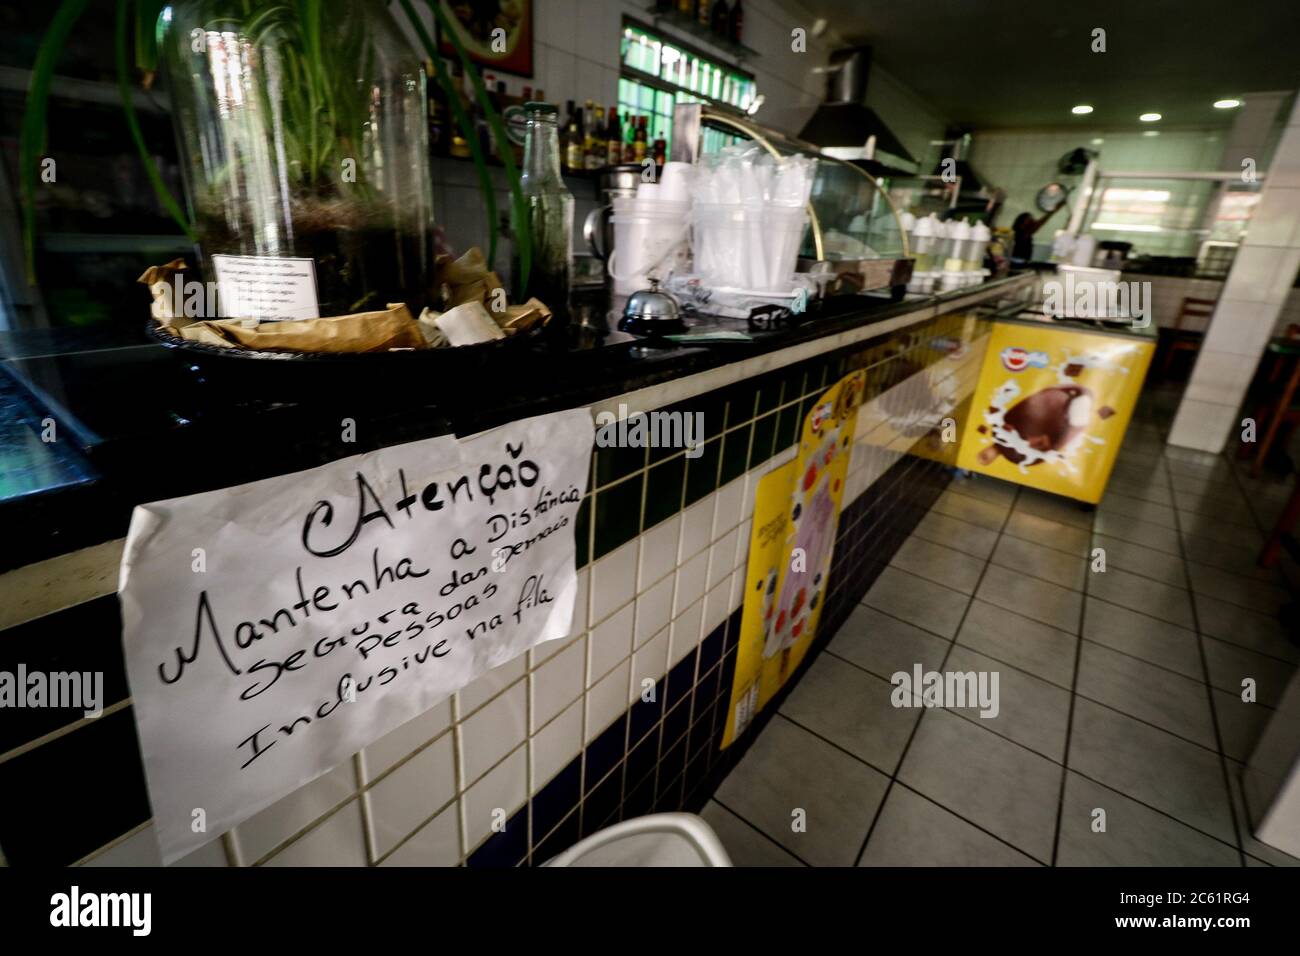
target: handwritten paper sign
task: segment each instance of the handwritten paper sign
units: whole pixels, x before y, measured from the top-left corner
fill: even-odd
[[[120,578],[125,655],[156,828],[165,862],[172,862],[326,771],[488,671],[542,642],[568,635],[576,590],[574,530],[593,444],[591,412],[580,409],[520,421],[461,441],[447,436],[363,454],[304,472],[138,507],[132,517]]]
[[[212,260],[216,276],[221,315],[225,317],[255,317],[267,321],[314,319],[319,317],[313,259],[264,256],[213,255]]]

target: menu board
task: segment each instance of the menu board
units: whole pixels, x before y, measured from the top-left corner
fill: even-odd
[[[156,830],[165,862],[172,862],[327,771],[486,672],[542,642],[569,635],[576,588],[574,528],[586,485],[594,434],[590,410],[579,409],[519,421],[463,440],[445,436],[358,455],[313,469],[218,491],[142,505],[133,514],[119,577],[126,661]]]

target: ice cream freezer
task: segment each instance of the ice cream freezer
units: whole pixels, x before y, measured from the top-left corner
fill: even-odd
[[[1013,311],[995,317],[971,408],[961,440],[958,467],[1093,504],[1101,501],[1156,347],[1156,329],[1149,323],[1055,318],[1031,312]]]

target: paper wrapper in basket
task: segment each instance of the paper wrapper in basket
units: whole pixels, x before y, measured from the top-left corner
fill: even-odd
[[[238,319],[200,321],[173,330],[184,339],[205,344],[263,351],[282,351],[324,353],[356,353],[389,351],[395,349],[423,349],[427,347],[422,333],[404,304],[398,303],[384,310],[335,317],[250,324]]]
[[[473,301],[482,302],[487,309],[495,314],[498,310],[494,308],[499,302],[504,303],[504,297],[496,293],[504,288],[499,277],[488,268],[486,259],[481,249],[475,246],[453,261],[449,256],[439,256],[435,263],[435,278],[438,285],[446,287],[448,310],[464,303]]]
[[[417,323],[404,304],[390,304],[386,310],[314,319],[262,322],[252,318],[194,319],[177,313],[176,296],[172,294],[173,281],[187,266],[178,258],[162,266],[151,267],[137,280],[148,286],[154,299],[152,314],[164,330],[178,338],[210,346],[240,350],[310,353],[362,353],[447,347],[452,343],[435,325],[440,313],[426,309]],[[444,255],[437,260],[438,282],[446,288],[452,308],[469,303],[480,304],[500,331],[492,329],[461,339],[460,344],[472,344],[524,332],[550,321],[551,311],[536,298],[521,305],[506,306],[501,280],[488,269],[482,251],[474,247],[455,261]]]

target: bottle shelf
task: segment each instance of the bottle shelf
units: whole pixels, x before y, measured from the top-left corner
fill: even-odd
[[[741,43],[714,32],[711,28],[700,23],[694,15],[684,13],[674,7],[662,9],[653,4],[647,11],[657,27],[665,25],[692,36],[732,56],[737,63],[759,56],[758,52]]]

